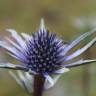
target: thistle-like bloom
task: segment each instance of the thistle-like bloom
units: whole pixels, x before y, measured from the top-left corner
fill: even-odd
[[[61,75],[62,74],[65,72],[69,71],[69,68],[86,64],[94,62],[96,62],[96,58],[95,60],[83,60],[83,59],[73,62],[69,64],[68,65],[68,61],[69,61],[80,55],[85,51],[90,48],[93,44],[96,44],[96,37],[86,45],[82,48],[79,49],[72,53],[68,55],[67,53],[73,48],[77,45],[84,39],[92,34],[96,32],[96,30],[93,30],[82,35],[78,38],[72,42],[71,43],[67,43],[67,42],[58,38],[55,33],[49,33],[49,31],[45,28],[44,24],[44,20],[42,18],[40,28],[38,32],[36,32],[31,36],[25,33],[21,33],[22,37],[14,30],[12,29],[7,29],[7,31],[11,33],[12,36],[15,41],[13,41],[8,38],[7,37],[7,41],[0,41],[0,46],[7,51],[7,53],[13,57],[17,60],[21,62],[21,64],[4,63],[0,64],[0,67],[3,68],[11,69],[20,70],[30,73],[32,75],[41,75],[45,77],[46,79],[45,88],[47,89],[53,86]],[[57,75],[53,78],[52,79],[52,75],[56,74],[54,75]],[[46,86],[47,84],[47,88]]]

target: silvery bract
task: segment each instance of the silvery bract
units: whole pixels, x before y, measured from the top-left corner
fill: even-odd
[[[45,20],[41,19],[40,29],[31,36],[26,33],[21,33],[22,36],[19,35],[15,30],[11,29],[7,29],[7,31],[11,33],[12,36],[15,41],[12,41],[10,38],[6,37],[7,41],[2,40],[1,42],[0,40],[0,45],[4,50],[5,48],[6,52],[17,60],[21,62],[21,64],[14,64],[7,62],[9,63],[1,63],[0,66],[2,68],[4,68],[18,70],[22,70],[18,72],[19,77],[17,79],[16,75],[11,72],[11,74],[21,86],[25,87],[29,92],[30,90],[30,84],[31,84],[33,79],[31,78],[31,74],[33,78],[34,75],[41,75],[45,77],[46,79],[44,87],[46,89],[51,88],[56,82],[63,73],[69,71],[69,68],[86,64],[94,62],[96,62],[96,58],[95,60],[84,60],[82,59],[68,64],[69,61],[75,58],[83,53],[88,49],[94,44],[96,44],[96,37],[82,48],[79,49],[72,53],[68,55],[67,53],[73,48],[76,46],[83,40],[88,36],[89,36],[96,32],[96,29],[93,30],[85,33],[71,43],[67,43],[67,42],[57,37],[55,33],[49,33],[49,31],[45,28],[44,21]],[[56,75],[55,76],[53,79],[52,75]],[[23,70],[26,73],[22,73]],[[24,83],[23,82],[22,84],[23,80],[25,80]],[[28,78],[25,77],[27,76]]]

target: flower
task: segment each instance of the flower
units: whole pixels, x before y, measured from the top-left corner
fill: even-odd
[[[0,68],[4,68],[18,70],[24,71],[31,74],[32,75],[41,75],[45,77],[46,79],[46,81],[44,85],[45,89],[47,89],[53,86],[63,73],[69,71],[69,68],[86,64],[94,62],[96,62],[96,59],[92,60],[85,60],[81,59],[77,61],[73,62],[69,64],[68,65],[68,61],[69,61],[80,55],[92,46],[94,45],[92,44],[96,44],[96,37],[82,48],[79,49],[72,53],[68,55],[67,53],[73,48],[77,45],[84,39],[92,34],[96,32],[96,29],[93,30],[89,32],[87,32],[82,35],[78,38],[72,42],[70,43],[65,42],[67,41],[61,40],[61,39],[57,37],[55,33],[49,33],[49,31],[45,28],[44,21],[42,18],[41,21],[40,28],[38,32],[36,32],[31,36],[26,33],[21,33],[22,37],[19,35],[18,34],[15,30],[11,29],[7,29],[8,32],[10,32],[13,38],[16,42],[13,41],[8,38],[7,37],[7,41],[2,40],[1,42],[0,40],[0,46],[7,51],[7,53],[13,57],[21,62],[21,64],[14,64],[7,62],[9,63],[2,63],[0,64]],[[53,79],[52,75],[54,74],[56,75]],[[24,75],[25,77],[30,75]],[[28,80],[24,78],[23,80]],[[21,74],[20,72],[19,74]],[[21,76],[20,77],[21,79]]]

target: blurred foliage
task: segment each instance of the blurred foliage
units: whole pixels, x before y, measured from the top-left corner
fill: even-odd
[[[96,16],[96,0],[0,0],[0,35],[1,35],[5,34],[4,30],[7,28],[11,28],[15,29],[19,32],[27,32],[30,34],[35,31],[38,31],[40,20],[40,18],[44,17],[46,24],[47,28],[53,32],[56,32],[58,36],[70,42],[70,41],[74,39],[86,31],[90,31],[88,30],[94,27],[87,26],[88,22],[82,23],[80,19],[80,22],[85,26],[82,28],[78,28],[74,25],[75,19],[79,18],[84,16],[85,19],[83,21],[87,18],[92,18]],[[96,71],[95,64],[88,66],[84,66],[76,68],[73,68],[70,72],[63,75],[62,79],[58,81],[58,82],[54,87],[53,89],[45,92],[45,95],[51,96],[84,96],[84,92],[86,92],[84,89],[88,88],[89,91],[88,92],[89,96],[96,96],[96,90],[95,92],[96,86],[96,76],[95,78]],[[26,92],[22,89],[16,83],[9,75],[7,70],[0,70],[0,96],[27,96]],[[90,80],[86,80],[88,86],[84,86],[83,84],[84,80],[84,75],[83,77],[85,67],[88,67],[88,70],[85,72],[88,72]],[[90,49],[91,57],[90,54],[88,56],[91,58],[96,58],[96,46],[94,49],[94,47]],[[94,22],[90,24],[95,24]],[[88,57],[84,55],[83,57]],[[86,43],[85,41],[83,44]],[[82,46],[81,44],[79,47]]]

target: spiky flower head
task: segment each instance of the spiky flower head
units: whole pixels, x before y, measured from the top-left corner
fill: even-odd
[[[18,70],[22,70],[26,72],[28,72],[32,74],[36,75],[36,74],[44,76],[49,82],[51,84],[47,87],[49,88],[53,86],[61,75],[62,74],[65,72],[69,71],[69,68],[86,64],[93,62],[95,62],[96,60],[83,60],[83,59],[70,63],[72,64],[67,64],[68,62],[69,61],[73,59],[81,54],[89,48],[94,44],[96,44],[96,37],[86,45],[84,47],[77,50],[71,54],[67,55],[68,52],[77,45],[85,38],[96,32],[96,29],[93,30],[82,35],[78,38],[72,42],[71,43],[67,43],[67,42],[58,38],[55,33],[49,33],[49,31],[45,28],[44,21],[45,20],[41,19],[40,29],[31,36],[30,36],[26,33],[21,33],[22,37],[19,35],[18,34],[15,30],[11,29],[7,29],[7,31],[11,33],[13,38],[16,40],[16,43],[8,38],[7,39],[6,37],[7,41],[0,41],[0,46],[5,49],[7,50],[8,54],[15,58],[17,60],[21,61],[21,64],[16,65],[16,64],[9,63],[3,64],[4,63],[0,64],[1,69],[2,68],[6,68]],[[53,74],[57,74],[57,75],[54,79],[50,76]]]
[[[32,37],[28,42],[27,44],[27,48],[26,52],[27,56],[26,56],[28,61],[27,65],[30,69],[35,71],[36,73],[41,74],[46,74],[44,73],[50,74],[56,70],[57,69],[61,67],[61,66],[64,62],[63,63],[64,59],[64,56],[61,54],[63,51],[64,46],[62,40],[61,40],[55,36],[57,35],[53,33],[49,34],[49,31],[44,28],[41,27],[41,30],[40,28],[39,32],[34,33]]]

